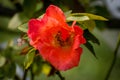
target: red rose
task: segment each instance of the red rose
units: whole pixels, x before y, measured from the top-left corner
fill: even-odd
[[[80,44],[82,44],[86,42],[85,38],[83,36],[83,31],[79,26],[75,25],[75,21],[72,26],[70,26],[66,23],[66,19],[64,15],[64,14],[61,9],[56,6],[52,5],[50,5],[47,9],[45,14],[44,15],[42,19],[32,19],[30,20],[28,26],[29,24],[28,32],[29,33],[27,33],[30,39],[30,44],[34,47],[39,50],[40,54],[43,58],[45,60],[49,62],[58,70],[67,70],[76,66],[79,64],[80,57],[82,52],[82,47],[81,49]]]

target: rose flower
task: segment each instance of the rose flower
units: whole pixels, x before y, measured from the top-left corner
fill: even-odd
[[[28,24],[28,31],[27,33],[30,40],[30,44],[36,49],[39,50],[40,55],[42,56],[44,60],[48,61],[55,69],[60,70],[67,70],[72,68],[79,65],[80,57],[82,53],[82,47],[81,49],[80,45],[85,43],[86,41],[84,37],[83,36],[83,31],[79,26],[75,25],[75,20],[72,25],[73,26],[69,26],[66,22],[66,19],[64,14],[62,10],[58,7],[53,5],[50,5],[47,9],[45,14],[44,14],[43,18],[39,19],[31,19]]]

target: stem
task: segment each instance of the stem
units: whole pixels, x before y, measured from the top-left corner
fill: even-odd
[[[23,75],[23,80],[26,80],[27,74],[27,73],[29,69],[25,69],[24,76]]]
[[[56,73],[59,77],[61,80],[65,80],[65,79],[58,70],[57,72],[56,70]]]
[[[115,49],[114,54],[113,60],[111,65],[106,76],[105,80],[108,80],[109,78],[111,73],[116,61],[117,57],[117,53],[120,46],[120,33],[119,36],[117,44]]]
[[[16,75],[15,75],[14,80],[22,80]]]
[[[34,80],[34,74],[33,73],[32,66],[30,70],[31,70],[31,80]]]

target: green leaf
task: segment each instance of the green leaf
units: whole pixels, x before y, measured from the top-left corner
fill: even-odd
[[[78,22],[81,26],[82,27],[85,29],[89,29],[87,30],[92,31],[95,27],[96,25],[94,21],[92,20],[86,20],[88,21],[84,21]]]
[[[36,75],[39,75],[40,74],[42,70],[42,66],[44,63],[43,62],[43,58],[42,60],[41,56],[37,55],[39,56],[37,56],[34,58],[34,62],[32,66],[33,73]]]
[[[0,39],[0,43],[3,42],[5,42],[11,40],[17,36],[19,35],[19,33],[11,31],[5,30],[0,28],[0,34],[1,38]],[[4,35],[4,36],[3,37],[3,35]]]
[[[6,74],[6,76],[10,78],[13,78],[15,76],[16,70],[16,66],[14,62],[9,63],[11,64],[6,65],[6,70],[5,68]]]
[[[24,34],[22,38],[23,39],[28,40],[29,38],[27,34]]]
[[[5,77],[4,72],[3,68],[0,68],[0,79],[3,80],[4,80],[4,75]]]
[[[42,9],[43,5],[42,1],[38,3],[37,3],[35,12],[40,11],[38,10]]]
[[[92,54],[96,57],[96,55],[93,47],[91,43],[90,42],[86,42],[86,44],[84,44]]]
[[[104,17],[92,14],[88,13],[74,13],[70,15],[75,16],[87,16],[91,19],[89,20],[99,20],[108,21],[108,19],[104,18]]]
[[[70,16],[65,19],[69,22],[70,21],[84,21],[89,20],[89,17],[87,16]]]
[[[7,80],[5,78],[14,78],[15,76],[16,70],[16,66],[14,62],[9,61],[5,64],[7,65],[4,65],[4,66],[0,68],[0,79],[3,78],[5,79],[1,79],[3,80]]]
[[[84,36],[87,41],[92,41],[92,42],[97,44],[100,45],[100,43],[98,39],[92,34],[90,33],[88,29],[87,29],[85,30],[84,31]]]
[[[19,17],[19,14],[15,14],[10,21],[8,25],[8,27],[10,30],[14,30],[18,28],[16,27],[22,23]]]
[[[39,18],[43,18],[44,14],[43,14],[38,17]]]
[[[99,20],[95,21],[96,25],[97,28],[101,30],[104,30],[107,26],[107,24],[105,22],[101,21],[97,21]]]
[[[36,9],[37,5],[37,0],[30,0],[32,1],[28,0],[24,0],[23,5],[25,15],[29,18],[31,18],[33,15]]]
[[[44,63],[42,66],[42,71],[45,75],[49,75],[51,71],[52,67],[47,63]]]
[[[34,59],[35,53],[35,49],[33,48],[30,50],[29,51],[25,57],[25,62],[24,63],[25,69],[28,69],[32,63]]]
[[[18,15],[18,13],[14,15],[10,21],[8,25],[8,28],[11,30],[16,30],[18,26],[24,23],[29,20],[23,13],[19,13]]]
[[[0,67],[1,67],[5,64],[6,60],[6,58],[0,55]]]
[[[28,23],[24,23],[19,26],[18,27],[19,30],[26,33],[28,30]]]
[[[72,10],[70,10],[64,13],[67,19],[68,16],[69,17],[72,12]]]

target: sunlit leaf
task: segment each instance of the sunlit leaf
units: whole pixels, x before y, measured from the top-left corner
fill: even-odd
[[[6,60],[5,57],[4,57],[0,55],[0,67],[1,67],[5,64]]]
[[[18,28],[16,27],[22,23],[19,17],[19,14],[15,14],[10,21],[8,25],[8,27],[10,30],[14,30]]]
[[[84,31],[84,36],[87,41],[92,41],[92,42],[97,44],[100,45],[100,43],[98,39],[92,34],[90,33],[88,29],[87,29],[85,30]]]
[[[107,21],[109,19],[104,18],[104,17],[92,14],[88,13],[74,13],[70,15],[77,16],[87,16],[91,19],[94,20],[100,20]]]
[[[39,18],[43,18],[44,14],[43,14],[38,17]]]
[[[78,22],[81,26],[82,27],[85,29],[89,29],[87,30],[92,31],[95,27],[96,25],[94,21],[92,20],[86,20],[88,21],[84,21]]]
[[[10,21],[8,25],[8,28],[11,30],[17,30],[17,27],[22,24],[28,21],[29,20],[23,13],[19,13],[18,15],[18,13],[14,15]]]
[[[19,30],[23,32],[27,32],[28,28],[28,23],[24,23],[19,26],[18,27]]]
[[[87,16],[70,16],[65,19],[69,22],[70,21],[84,21],[89,20],[89,17]]]
[[[42,72],[47,75],[49,75],[52,68],[49,64],[45,63],[44,63],[42,68]]]
[[[67,19],[68,16],[69,17],[72,12],[72,10],[70,10],[64,13]]]
[[[36,11],[38,11],[43,7],[43,3],[41,2],[39,3],[37,3],[36,8],[35,12]]]
[[[32,49],[26,54],[25,58],[25,62],[24,63],[25,69],[28,69],[32,63],[34,59],[35,53],[35,49]]]

